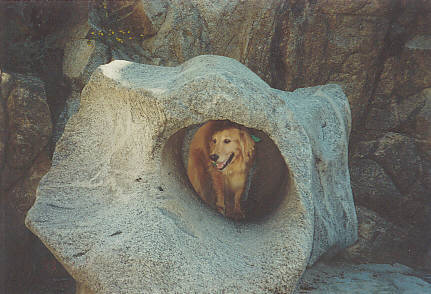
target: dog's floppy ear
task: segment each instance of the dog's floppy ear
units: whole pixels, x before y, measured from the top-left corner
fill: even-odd
[[[252,158],[254,150],[255,144],[255,143],[251,137],[248,133],[248,132],[242,129],[240,131],[240,139],[241,137],[240,143],[242,154],[245,160],[249,160]]]

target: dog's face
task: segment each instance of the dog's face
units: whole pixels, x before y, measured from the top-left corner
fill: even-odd
[[[242,158],[247,160],[251,155],[254,148],[254,142],[248,133],[244,131],[237,128],[229,128],[217,132],[213,134],[211,139],[210,146],[210,159],[215,167],[220,171],[226,170],[229,166]]]

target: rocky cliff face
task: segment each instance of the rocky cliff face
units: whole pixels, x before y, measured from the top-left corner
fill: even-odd
[[[43,82],[35,77],[3,72],[0,76],[0,87],[1,91],[0,102],[0,191],[1,223],[0,230],[2,241],[0,245],[1,251],[0,259],[3,265],[0,270],[2,291],[6,293],[24,291],[29,284],[45,280],[54,276],[64,276],[65,272],[61,270],[60,264],[55,261],[52,256],[41,244],[24,226],[24,219],[28,209],[32,206],[35,199],[36,189],[41,177],[50,169],[49,145],[52,133],[51,112],[50,114]],[[32,267],[35,263],[39,267]]]
[[[28,4],[3,4],[1,61],[2,71],[30,73],[41,78],[45,84],[54,130],[54,143],[58,139],[67,120],[79,106],[79,94],[95,67],[115,59],[124,59],[148,64],[174,66],[200,54],[217,54],[234,58],[247,66],[274,88],[287,90],[333,82],[341,84],[352,107],[353,126],[350,144],[350,169],[353,192],[358,209],[360,225],[360,241],[352,248],[342,254],[344,258],[360,262],[398,262],[429,270],[431,266],[430,238],[431,202],[429,190],[431,186],[431,35],[431,6],[429,1],[377,0],[341,1],[337,0],[317,1],[281,1],[179,1],[142,0],[138,1],[95,1],[88,6],[79,1],[39,7]],[[0,144],[0,164],[4,170],[9,159],[15,169],[17,163],[7,152],[9,144],[3,139]],[[4,139],[14,132],[8,121],[1,118],[7,111],[5,102],[0,110],[0,136]],[[25,186],[28,176],[18,176],[17,183]],[[18,199],[20,195],[10,192],[8,199]],[[40,150],[30,143],[29,150]]]

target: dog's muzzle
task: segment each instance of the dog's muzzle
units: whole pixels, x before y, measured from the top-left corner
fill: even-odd
[[[230,164],[234,157],[234,153],[231,153],[231,154],[227,160],[223,162],[217,163],[216,161],[215,164],[216,168],[220,171],[222,171],[224,169]]]

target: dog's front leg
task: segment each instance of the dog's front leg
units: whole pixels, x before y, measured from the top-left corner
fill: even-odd
[[[224,179],[220,175],[216,174],[213,173],[212,180],[213,178],[213,186],[216,196],[216,205],[217,211],[223,215],[225,215],[226,210],[225,205],[225,186]]]
[[[236,219],[244,219],[245,217],[245,215],[241,208],[241,197],[245,189],[244,190],[244,187],[240,189],[234,194],[234,215]]]

